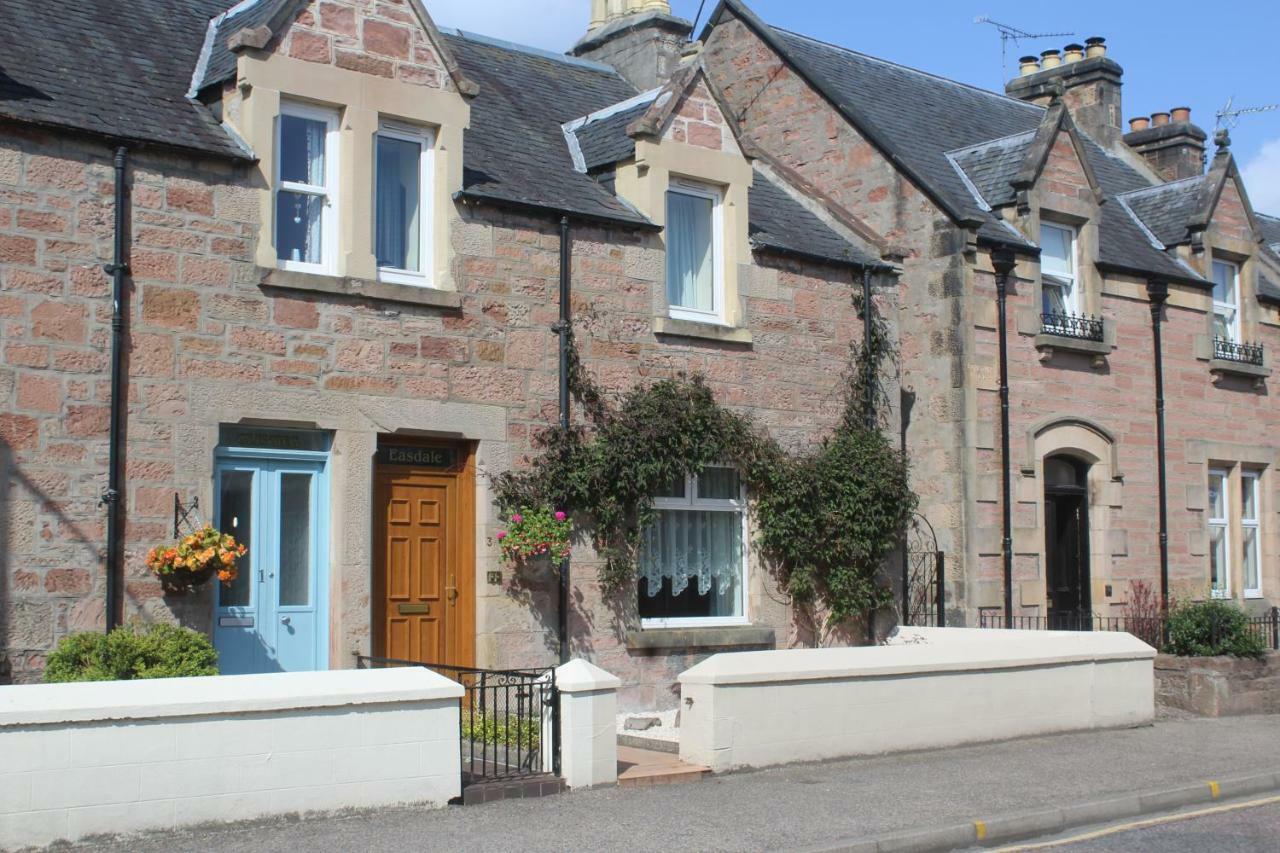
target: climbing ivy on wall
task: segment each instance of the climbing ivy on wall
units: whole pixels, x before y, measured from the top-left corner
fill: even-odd
[[[536,455],[528,468],[493,476],[498,505],[504,510],[540,506],[570,510],[582,522],[605,562],[599,577],[605,592],[617,595],[631,589],[644,529],[655,519],[652,498],[661,488],[716,462],[737,466],[746,484],[758,550],[786,593],[801,607],[822,609],[830,625],[867,614],[892,601],[892,593],[877,578],[886,554],[899,544],[917,501],[909,486],[907,460],[882,432],[888,400],[882,381],[893,352],[885,323],[873,313],[871,346],[854,345],[847,371],[843,415],[834,431],[815,446],[789,453],[750,417],[720,405],[702,375],[679,375],[635,386],[611,401],[584,370],[570,335],[570,389],[586,417],[568,428],[548,427],[534,436]]]

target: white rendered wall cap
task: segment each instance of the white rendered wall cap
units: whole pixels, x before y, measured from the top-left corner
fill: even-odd
[[[682,673],[678,679],[681,684],[734,684],[826,680],[855,677],[991,670],[1086,662],[1155,659],[1155,650],[1126,632],[1072,632],[944,628],[902,628],[881,646],[805,649],[727,653],[716,654]]]
[[[587,692],[601,690],[617,690],[621,685],[621,681],[618,677],[583,659],[575,659],[555,669],[556,686],[560,691],[568,693]]]
[[[408,667],[373,670],[340,670],[315,672],[8,686],[0,687],[0,727],[9,726],[253,713],[272,711],[416,702],[459,698],[464,694],[461,685],[422,667]]]

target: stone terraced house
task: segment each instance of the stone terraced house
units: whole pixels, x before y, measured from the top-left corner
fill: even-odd
[[[557,577],[519,576],[499,563],[490,475],[524,465],[535,432],[558,418],[560,288],[565,277],[584,366],[610,391],[682,372],[704,374],[719,399],[749,414],[790,447],[820,439],[839,419],[844,370],[863,333],[856,299],[866,281],[901,353],[890,425],[910,452],[922,513],[945,555],[948,620],[1122,609],[1131,579],[1268,606],[1280,581],[1270,364],[1280,322],[1280,221],[1253,212],[1224,139],[1204,172],[1205,135],[1182,114],[1121,134],[1120,69],[1099,39],[1029,63],[1001,96],[768,26],[737,0],[720,3],[698,41],[663,0],[593,0],[587,35],[565,57],[434,26],[430,0],[45,0],[0,0],[0,663],[0,680],[34,681],[58,637],[135,618],[173,620],[211,633],[225,673],[351,666],[355,653],[495,668],[546,665],[558,655]],[[717,543],[707,586],[674,559],[619,602],[601,596],[591,548],[575,547],[566,617],[569,648],[623,678],[622,709],[673,708],[675,675],[712,651],[794,645],[811,639],[753,551],[744,495],[732,470],[718,469],[660,502],[662,524]],[[234,585],[168,596],[145,566],[147,549],[170,540],[181,516],[216,523],[252,548]],[[1163,368],[1164,427],[1157,416],[1157,364]]]

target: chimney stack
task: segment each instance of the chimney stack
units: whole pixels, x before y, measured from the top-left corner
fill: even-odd
[[[588,32],[571,50],[573,55],[609,64],[638,89],[644,92],[663,84],[676,69],[686,48],[693,26],[691,22],[672,15],[669,0],[591,0],[591,10]]]
[[[1035,57],[1024,57],[1020,64],[1020,76],[1006,83],[1006,92],[1009,96],[1045,106],[1051,102],[1060,85],[1062,89],[1062,100],[1077,126],[1105,147],[1114,149],[1121,144],[1121,89],[1123,70],[1120,65],[1108,57],[1105,39],[1093,36],[1083,44],[1068,44],[1062,51],[1048,50],[1041,54],[1038,69],[1033,66]]]
[[[1191,109],[1181,105],[1167,112],[1153,113],[1150,118],[1137,117],[1130,120],[1130,132],[1124,136],[1124,143],[1145,158],[1150,166],[1167,182],[1198,176],[1204,173],[1205,153],[1207,135],[1202,129],[1191,123]]]

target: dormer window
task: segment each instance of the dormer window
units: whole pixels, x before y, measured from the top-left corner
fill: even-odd
[[[1042,311],[1047,315],[1071,316],[1081,314],[1077,271],[1076,253],[1077,233],[1073,227],[1042,222],[1040,231],[1042,291]]]
[[[723,232],[723,192],[709,185],[672,179],[666,195],[667,291],[670,314],[672,318],[724,324]]]
[[[1212,263],[1213,288],[1213,326],[1215,339],[1227,343],[1237,344],[1241,342],[1239,308],[1239,267],[1229,262],[1215,259]]]
[[[376,138],[375,185],[375,252],[380,280],[422,286],[429,284],[431,234],[430,223],[431,152],[433,148],[433,135],[429,130],[385,123]]]
[[[337,132],[338,120],[336,111],[300,104],[283,104],[278,124],[277,151],[275,246],[280,267],[289,270],[326,274],[334,269],[337,252],[337,207],[335,203],[337,183]]]

